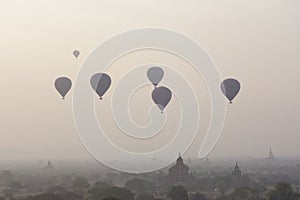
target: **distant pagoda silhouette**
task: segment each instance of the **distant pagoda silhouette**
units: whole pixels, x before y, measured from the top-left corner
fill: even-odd
[[[243,176],[243,174],[239,167],[237,161],[234,169],[232,172],[232,176],[239,177]]]
[[[267,158],[269,160],[276,160],[276,159],[273,153],[271,148],[270,147],[269,152]]]
[[[206,163],[210,163],[210,161],[208,157],[206,157],[205,161]]]
[[[209,158],[207,156],[205,160],[204,159],[203,165],[207,167],[212,165],[212,164]]]
[[[166,177],[168,182],[171,183],[177,183],[181,182],[182,183],[186,183],[192,180],[192,177],[190,173],[189,172],[189,168],[184,162],[179,152],[179,155],[176,161],[175,165],[174,165],[170,168],[169,168],[167,177]]]
[[[53,171],[55,168],[52,164],[50,160],[49,159],[48,163],[43,169],[47,171]]]

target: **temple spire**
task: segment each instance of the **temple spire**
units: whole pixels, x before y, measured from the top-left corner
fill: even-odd
[[[275,157],[273,153],[271,148],[270,148],[268,156],[271,158],[274,158]]]
[[[276,159],[273,153],[271,148],[270,147],[269,152],[267,158],[267,159],[271,160],[275,160]]]
[[[239,167],[237,161],[234,169],[232,172],[232,175],[237,177],[242,176],[243,176],[243,174]]]
[[[239,169],[238,163],[236,161],[235,169]]]

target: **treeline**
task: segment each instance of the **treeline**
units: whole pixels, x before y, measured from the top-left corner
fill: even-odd
[[[100,181],[97,182],[91,187],[86,179],[79,177],[74,183],[74,191],[69,191],[60,186],[51,186],[45,193],[16,198],[18,197],[9,196],[1,197],[0,200],[300,200],[300,195],[290,184],[283,182],[279,182],[272,187],[265,190],[259,190],[259,188],[245,187],[238,187],[227,194],[221,194],[216,191],[210,193],[208,192],[200,193],[202,192],[189,192],[182,186],[173,186],[168,189],[165,194],[158,196],[153,189],[155,186],[151,182],[143,181],[140,182],[136,180],[127,182],[127,184],[123,187],[113,186]],[[150,190],[146,190],[148,186]]]

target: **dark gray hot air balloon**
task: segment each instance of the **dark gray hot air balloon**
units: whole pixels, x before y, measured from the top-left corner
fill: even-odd
[[[152,92],[152,98],[156,105],[158,106],[162,113],[165,108],[170,101],[172,96],[172,94],[171,90],[165,87],[156,87]]]
[[[151,67],[151,68],[147,70],[147,76],[151,83],[156,87],[162,79],[164,75],[164,73],[163,69],[162,69],[159,67]]]
[[[239,92],[240,90],[240,84],[238,80],[231,78],[224,80],[221,85],[221,89],[224,95],[226,96],[230,103],[231,104],[233,99],[234,99]]]
[[[69,90],[71,89],[72,83],[70,79],[66,77],[60,77],[55,80],[55,84],[54,84],[56,89],[60,94],[62,97],[62,99],[65,99],[65,97]]]
[[[106,92],[109,88],[111,84],[111,80],[110,76],[104,73],[97,73],[93,75],[90,80],[90,83],[94,91],[97,93],[100,98],[101,100],[102,98],[102,97]]]
[[[73,53],[74,57],[77,58],[78,58],[79,54],[80,56],[80,51],[78,50],[74,50]]]

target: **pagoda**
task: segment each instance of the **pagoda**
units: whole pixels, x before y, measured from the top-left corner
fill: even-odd
[[[270,148],[267,158],[269,160],[276,160],[276,159],[273,153],[271,148]]]
[[[239,167],[237,161],[234,169],[232,172],[232,176],[239,177],[243,176],[243,174]]]
[[[50,160],[49,160],[47,165],[43,168],[44,170],[49,172],[54,170],[55,168],[52,164]]]
[[[174,183],[179,182],[186,182],[190,180],[191,178],[191,176],[189,172],[189,168],[184,162],[179,152],[179,156],[176,161],[175,165],[172,166],[168,171],[168,173],[167,178],[168,182]]]

